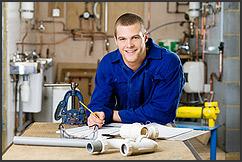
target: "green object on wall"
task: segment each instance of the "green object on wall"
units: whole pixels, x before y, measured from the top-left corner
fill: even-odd
[[[164,43],[165,42],[160,42],[158,43],[160,47],[163,47],[169,50],[169,46],[165,46]]]
[[[163,47],[173,52],[176,52],[178,48],[179,42],[176,40],[161,40],[163,41],[159,41],[158,44],[160,47]]]

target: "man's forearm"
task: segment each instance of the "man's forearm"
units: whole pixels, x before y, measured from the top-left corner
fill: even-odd
[[[117,110],[114,110],[113,113],[113,121],[116,122],[122,122]]]

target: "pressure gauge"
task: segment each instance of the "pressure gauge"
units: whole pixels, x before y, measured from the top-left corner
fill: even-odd
[[[83,13],[83,17],[84,19],[88,19],[90,17],[90,13],[86,11],[86,12]]]

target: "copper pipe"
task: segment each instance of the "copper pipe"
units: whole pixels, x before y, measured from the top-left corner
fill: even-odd
[[[202,18],[202,25],[201,26],[203,39],[202,46],[202,60],[204,63],[205,57],[205,51],[204,53],[205,49],[205,42],[206,38],[205,40],[206,36],[206,18],[204,15]]]
[[[217,77],[217,74],[213,72],[213,73],[210,74],[210,101],[214,100],[213,99],[214,94],[213,87],[213,82],[214,78],[218,81],[222,81],[223,65],[223,58],[224,46],[224,42],[220,42],[220,46],[218,47],[219,49],[219,73]]]
[[[148,7],[147,20],[148,24],[147,22],[148,25],[146,29],[148,31],[150,27],[151,21],[151,2],[148,2]]]
[[[77,34],[75,33],[79,34],[77,33],[85,34],[89,34],[93,35],[94,34],[99,34],[107,36],[105,35],[108,35],[104,32],[96,31],[95,32],[89,31],[89,32],[81,30],[72,30],[72,34],[73,33]]]
[[[199,42],[198,38],[199,40],[198,36],[199,38],[198,33],[198,18],[197,18],[193,21],[195,21],[195,27],[196,25],[195,30],[196,30],[195,33],[196,34],[195,37],[196,47],[195,45],[196,50],[195,48],[196,61],[198,61],[198,40]]]
[[[95,40],[102,40],[106,37],[99,35],[101,36],[95,36],[93,37],[92,35],[81,35],[77,34],[79,35],[74,35],[73,38],[74,41],[77,41],[88,40],[92,39],[92,36],[94,39]]]
[[[103,32],[90,32],[76,31],[72,31],[71,33],[74,39],[75,38],[77,37],[82,38],[89,38],[87,37],[91,38],[93,37],[95,38],[100,37],[106,39],[110,37],[113,38],[113,36],[110,36]]]
[[[69,31],[55,32],[49,32],[45,31],[41,32],[37,29],[32,29],[33,32],[37,32],[43,34],[69,34]]]
[[[23,37],[21,42],[24,43],[24,41],[28,34],[28,33],[27,31]],[[24,53],[24,44],[22,44],[22,53]]]
[[[40,50],[39,52],[41,58],[41,56],[43,45],[43,37],[41,33],[40,36],[40,45],[41,43],[39,51]]]
[[[91,37],[91,35],[95,35],[94,36],[98,34],[103,35],[106,37],[110,38],[114,38],[113,37],[112,35],[107,35],[106,33],[97,31],[95,32],[90,32],[79,30],[71,30],[69,31],[65,30],[67,31],[57,32],[46,32],[46,31],[40,33],[44,34],[72,34],[72,36],[74,32],[74,34],[78,33],[88,35],[88,33]],[[39,30],[37,29],[32,29],[32,31],[37,32],[39,32],[40,34]]]
[[[62,43],[68,39],[72,37],[70,36],[67,37],[59,41],[52,43],[32,43],[28,42],[24,43],[20,42],[16,43],[18,45],[22,44],[27,45],[41,45],[39,46],[44,45],[54,45]]]
[[[66,28],[65,23],[61,21],[45,20],[39,20],[41,21],[36,21],[36,24],[38,24],[42,22],[43,23],[58,23],[62,25],[63,27],[62,31],[63,30],[64,31],[68,31]],[[35,28],[34,27],[34,29],[35,29]],[[70,30],[69,29],[69,31],[70,31]]]

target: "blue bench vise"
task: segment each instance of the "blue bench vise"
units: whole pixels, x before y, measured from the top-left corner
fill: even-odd
[[[65,95],[63,100],[59,102],[54,115],[55,120],[57,120],[57,121],[61,119],[63,124],[80,125],[86,124],[86,115],[84,107],[78,102],[79,107],[78,108],[77,110],[75,107],[75,100],[76,96],[78,100],[79,101],[83,102],[83,97],[81,93],[77,88],[78,84],[74,82],[72,82],[71,85],[71,90],[67,91],[67,92]],[[71,105],[71,109],[68,110],[67,106],[69,97],[71,97],[72,101],[71,99],[72,104]]]

